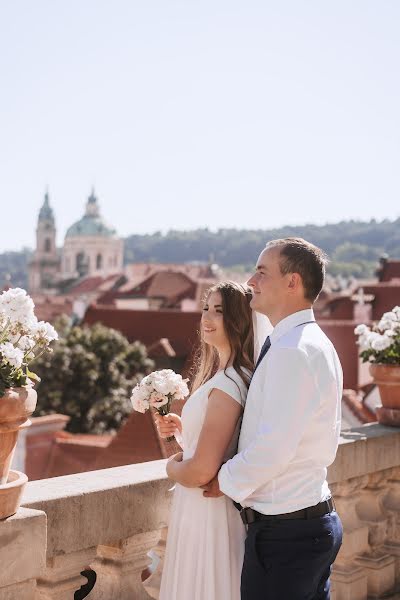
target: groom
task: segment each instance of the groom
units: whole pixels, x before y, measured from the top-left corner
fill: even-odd
[[[329,572],[341,545],[342,529],[326,479],[327,467],[335,459],[340,431],[342,385],[341,365],[333,345],[315,322],[312,306],[322,288],[324,280],[326,257],[320,249],[300,238],[287,238],[270,241],[258,259],[256,271],[248,282],[253,291],[252,308],[268,317],[274,328],[266,340],[260,354],[250,386],[244,413],[237,455],[223,465],[218,475],[206,488],[204,496],[215,497],[222,493],[233,499],[247,528],[247,535],[241,585],[241,600],[330,600]]]

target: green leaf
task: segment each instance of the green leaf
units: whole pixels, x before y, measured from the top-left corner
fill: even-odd
[[[39,382],[41,381],[41,379],[38,375],[31,371],[30,371],[28,367],[26,369],[26,376],[30,379],[34,381]]]

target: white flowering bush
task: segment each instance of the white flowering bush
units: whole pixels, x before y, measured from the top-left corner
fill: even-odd
[[[357,342],[360,352],[360,357],[366,362],[396,365],[400,365],[400,307],[396,306],[389,312],[384,313],[380,321],[370,328],[364,324],[358,325],[355,329],[355,334],[359,337]]]
[[[0,397],[4,395],[6,389],[31,384],[39,379],[29,368],[30,364],[43,353],[51,350],[50,346],[51,342],[57,339],[58,335],[53,326],[46,322],[38,321],[34,313],[34,303],[26,291],[20,288],[12,288],[0,294]]]
[[[131,396],[131,402],[134,410],[141,413],[145,413],[148,409],[153,408],[161,415],[167,415],[170,411],[171,404],[173,400],[182,400],[190,393],[187,384],[188,379],[183,379],[181,375],[177,374],[172,369],[164,369],[159,371],[154,371],[142,379],[140,383],[133,388]],[[173,438],[165,438],[170,442]]]

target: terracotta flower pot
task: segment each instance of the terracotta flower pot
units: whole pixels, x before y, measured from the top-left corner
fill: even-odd
[[[378,421],[382,424],[400,427],[400,365],[391,365],[375,363],[371,363],[369,369],[372,376],[379,389],[382,406],[377,408],[377,415]]]
[[[16,513],[20,505],[23,491],[28,479],[25,474],[14,470],[10,470],[7,483],[8,484],[0,485],[0,520],[8,517]]]
[[[30,425],[29,417],[35,410],[37,399],[37,394],[35,390],[29,386],[7,389],[5,393],[0,399],[0,486],[7,484],[12,459],[18,438],[19,430]]]

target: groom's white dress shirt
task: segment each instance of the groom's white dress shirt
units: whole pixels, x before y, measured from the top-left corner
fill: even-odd
[[[238,453],[221,467],[218,478],[221,491],[235,501],[264,514],[281,514],[312,506],[328,498],[331,494],[326,480],[327,468],[334,460],[339,442],[343,380],[341,365],[334,347],[315,321],[312,309],[307,309],[292,314],[278,322],[270,336],[271,347],[255,371],[248,393],[239,440]]]

